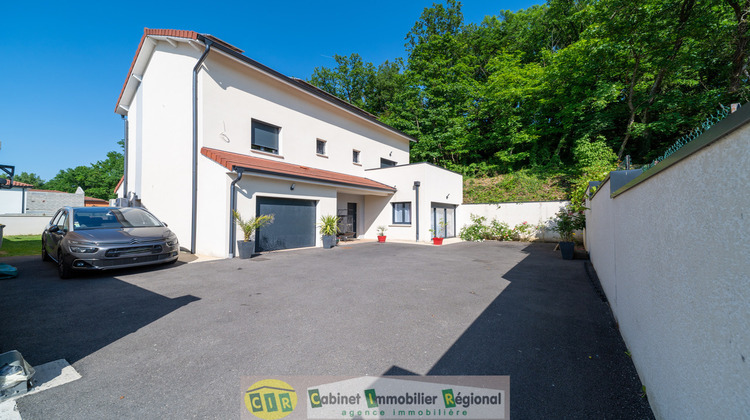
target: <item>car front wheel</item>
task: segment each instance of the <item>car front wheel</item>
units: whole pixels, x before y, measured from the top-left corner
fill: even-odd
[[[67,279],[72,277],[72,268],[65,263],[63,257],[62,251],[58,251],[57,259],[58,267],[58,274],[61,279]]]
[[[41,253],[43,262],[44,261],[50,261],[50,259],[49,255],[46,250],[46,246],[43,240],[42,242],[42,248]]]

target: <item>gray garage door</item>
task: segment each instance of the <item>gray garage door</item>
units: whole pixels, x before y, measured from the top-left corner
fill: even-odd
[[[315,246],[315,214],[316,202],[312,200],[302,200],[262,197],[258,197],[257,202],[257,215],[274,214],[274,222],[258,230],[256,236],[258,252],[294,248]]]

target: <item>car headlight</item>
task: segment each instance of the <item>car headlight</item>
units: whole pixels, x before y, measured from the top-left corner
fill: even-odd
[[[76,246],[70,246],[70,251],[74,253],[94,253],[98,251],[98,248],[94,247]]]
[[[94,253],[100,250],[96,247],[90,245],[93,243],[75,241],[71,241],[69,247],[71,252],[76,253]]]

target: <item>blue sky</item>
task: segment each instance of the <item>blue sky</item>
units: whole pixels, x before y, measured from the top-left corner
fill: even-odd
[[[5,2],[0,14],[3,42],[0,58],[0,164],[14,165],[17,172],[36,173],[45,180],[51,179],[61,170],[105,159],[107,151],[118,150],[117,141],[123,137],[122,121],[114,112],[115,104],[144,28],[186,29],[214,35],[244,50],[246,55],[286,75],[308,79],[316,67],[334,65],[332,54],[348,55],[355,52],[376,65],[386,60],[404,56],[404,38],[425,7],[433,5],[433,0],[383,0],[376,2],[338,1],[313,2],[292,0],[284,1],[254,1],[226,2],[217,1],[145,2],[74,1],[68,2]],[[462,9],[466,23],[478,23],[487,15],[497,15],[500,10],[518,11],[543,2],[524,0],[464,0]]]

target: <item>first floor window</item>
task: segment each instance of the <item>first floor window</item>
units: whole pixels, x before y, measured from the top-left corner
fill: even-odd
[[[279,153],[279,136],[280,128],[256,120],[252,120],[252,128],[251,126],[252,133],[251,137],[252,149],[258,150],[270,153],[277,154]]]
[[[353,163],[359,164],[360,162],[360,151],[358,150],[353,150],[353,156],[352,154],[353,159]]]
[[[411,224],[411,202],[403,202],[401,203],[393,203],[393,224]]]
[[[327,141],[318,139],[316,142],[316,153],[320,155],[326,155],[326,142]]]

